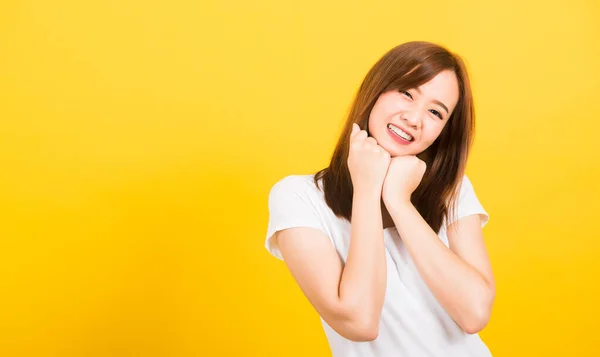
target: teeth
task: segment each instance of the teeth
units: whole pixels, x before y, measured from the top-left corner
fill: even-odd
[[[413,141],[413,137],[409,134],[405,132],[391,124],[388,124],[388,128],[396,134],[401,137],[409,141]]]

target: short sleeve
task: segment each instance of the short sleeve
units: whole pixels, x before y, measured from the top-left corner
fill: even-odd
[[[458,201],[457,214],[457,218],[450,220],[450,223],[459,220],[464,217],[476,214],[479,214],[481,219],[482,228],[486,225],[489,220],[489,215],[480,202],[476,194],[473,186],[468,177],[464,174],[461,186]]]
[[[296,227],[309,227],[318,229],[325,231],[322,221],[315,206],[315,199],[308,182],[303,176],[288,176],[278,182],[271,188],[268,199],[268,203],[269,217],[266,238],[265,247],[272,255],[281,260],[283,259],[276,239],[273,239],[273,234],[284,229]]]

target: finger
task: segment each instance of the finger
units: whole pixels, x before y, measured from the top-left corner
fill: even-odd
[[[357,123],[353,123],[352,126],[351,137],[353,137],[360,129],[360,128]]]
[[[368,133],[364,130],[361,130],[355,135],[355,139],[362,142],[363,141],[368,137]]]
[[[361,130],[357,123],[353,123],[352,126],[352,131],[350,137],[350,141],[353,141],[356,137],[356,136]]]
[[[356,143],[361,142],[368,136],[366,131],[364,130],[359,130],[353,134],[350,141]]]
[[[391,155],[386,149],[381,146],[379,146],[381,150],[385,155],[386,156],[389,158],[391,158]]]
[[[375,145],[377,146],[378,144],[376,140],[372,137],[367,137],[365,140],[366,143],[371,143],[369,144]]]

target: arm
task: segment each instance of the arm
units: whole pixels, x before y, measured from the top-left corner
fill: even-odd
[[[278,232],[278,243],[285,262],[304,294],[319,314],[336,332],[348,339],[355,341],[372,341],[378,336],[379,320],[383,306],[386,284],[386,265],[381,210],[380,192],[372,192],[355,192],[353,199],[353,215],[351,227],[351,241],[347,261],[344,267],[328,237],[318,229],[305,227],[291,228]]]
[[[465,217],[450,225],[448,229],[448,236],[450,248],[446,247],[436,234],[410,202],[401,202],[389,210],[400,235],[420,274],[440,304],[465,332],[472,334],[481,330],[488,324],[495,295],[495,284],[488,256],[484,244],[482,229],[479,215],[472,215]]]

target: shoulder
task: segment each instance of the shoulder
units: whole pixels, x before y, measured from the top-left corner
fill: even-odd
[[[458,219],[474,214],[481,214],[482,227],[489,221],[489,214],[483,206],[475,190],[471,179],[465,174],[462,179],[460,185],[460,191],[458,197],[457,207],[458,213]]]
[[[459,180],[454,190],[455,194],[454,196],[448,197],[446,203],[450,205],[450,199],[453,198],[453,204],[459,204],[465,197],[469,195],[469,190],[470,192],[473,188],[470,180],[466,174],[463,175]]]
[[[464,197],[469,191],[473,190],[473,186],[470,179],[469,178],[466,174],[464,174],[459,184],[460,190],[459,198],[464,198]]]
[[[319,191],[314,181],[314,175],[310,174],[308,175],[290,175],[283,178],[276,182],[270,189],[270,196],[279,195],[292,195],[311,196],[318,195]]]
[[[274,186],[281,187],[306,187],[308,183],[313,183],[313,175],[289,175],[284,177],[275,183]]]
[[[319,208],[324,202],[324,195],[315,184],[313,174],[307,175],[290,175],[283,178],[278,181],[271,187],[268,198],[269,206],[276,209],[295,207],[308,207]]]

